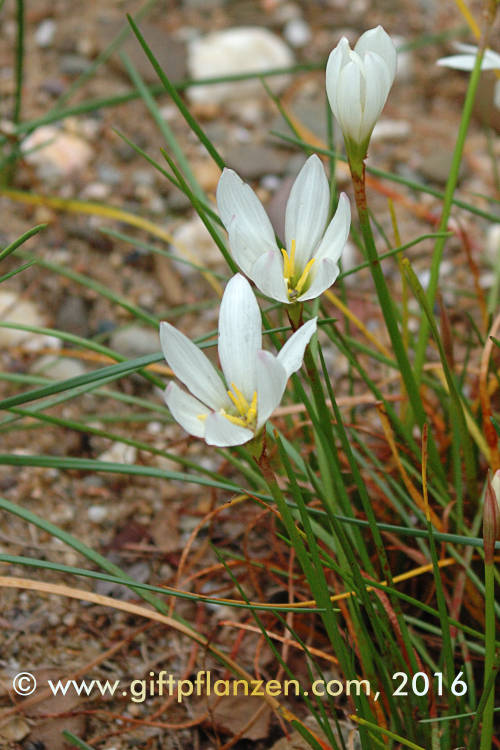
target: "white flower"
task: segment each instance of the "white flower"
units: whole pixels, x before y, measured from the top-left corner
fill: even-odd
[[[289,377],[300,368],[305,349],[316,329],[316,318],[307,322],[294,333],[276,356],[262,349],[261,314],[249,282],[238,273],[227,285],[221,303],[219,318],[218,352],[224,380],[203,352],[184,335],[168,323],[162,322],[160,326],[161,344],[166,361],[176,375],[189,390],[189,394],[172,381],[166,388],[165,400],[173,416],[188,433],[204,439],[208,444],[224,447],[243,444],[253,438],[261,429],[281,400]]]
[[[472,71],[478,51],[478,46],[456,43],[454,47],[464,54],[460,54],[438,59],[437,65],[453,68],[464,71]],[[486,48],[481,65],[481,70],[500,70],[500,54]],[[496,108],[500,110],[500,78],[496,83],[494,89],[493,102]]]
[[[365,32],[360,38],[352,51],[347,39],[343,37],[329,56],[326,71],[326,89],[331,108],[342,130],[345,139],[366,148],[372,131],[384,106],[395,76],[397,55],[395,46],[390,37],[380,25]]]
[[[468,71],[472,71],[478,51],[478,46],[459,43],[455,43],[455,48],[464,54],[459,54],[441,58],[437,61],[437,65],[454,68],[459,70]],[[500,54],[486,48],[481,65],[481,70],[500,70]]]
[[[220,216],[227,230],[231,252],[240,269],[250,278],[265,295],[284,303],[302,302],[317,297],[333,284],[339,273],[338,261],[346,242],[350,227],[350,204],[346,195],[341,193],[336,214],[326,227],[330,198],[329,185],[320,159],[314,154],[308,158],[295,180],[287,203],[285,219],[285,250],[278,247],[272,225],[260,201],[253,190],[231,169],[224,169],[217,188],[217,203]]]

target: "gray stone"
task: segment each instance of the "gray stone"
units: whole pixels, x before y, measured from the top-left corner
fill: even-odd
[[[112,334],[110,341],[110,347],[125,356],[131,358],[143,356],[160,351],[160,346],[159,333],[151,328],[134,324],[130,326],[117,331]]]
[[[474,105],[474,113],[482,123],[500,132],[500,109],[495,104],[495,88],[499,83],[494,71],[485,71],[481,74]]]
[[[187,77],[186,54],[185,44],[170,35],[159,26],[148,22],[140,22],[140,31],[152,51],[162,70],[172,82],[176,82]],[[130,59],[134,67],[146,83],[158,83],[158,77],[156,73],[135,35],[131,32],[120,48]],[[100,48],[104,50],[123,27],[122,21],[104,24],[102,28],[99,41]],[[127,75],[118,53],[114,53],[109,60],[109,64],[121,72]]]
[[[419,172],[428,180],[442,185],[446,184],[451,167],[453,156],[453,152],[439,149],[423,158],[419,166]],[[466,170],[465,162],[462,161],[459,172],[459,177],[463,177]]]
[[[88,310],[85,302],[80,296],[71,295],[65,297],[57,310],[56,319],[56,328],[83,337],[87,337],[89,332],[88,317]]]
[[[227,166],[233,169],[244,179],[253,179],[261,177],[268,174],[281,174],[285,171],[288,160],[288,156],[275,148],[269,146],[257,144],[243,144],[245,145],[231,146],[225,151],[226,162]]]
[[[116,168],[112,166],[105,163],[100,163],[97,167],[98,176],[102,183],[113,186],[119,185],[122,181],[122,175],[120,171]]]
[[[74,54],[65,54],[60,59],[60,70],[63,74],[71,76],[77,76],[85,72],[90,66],[89,60],[82,56]]]

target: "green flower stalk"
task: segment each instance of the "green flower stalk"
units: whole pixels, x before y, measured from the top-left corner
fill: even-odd
[[[497,470],[492,480],[488,477],[484,501],[483,522],[484,555],[485,577],[485,646],[484,683],[485,689],[494,666],[495,650],[494,571],[494,561],[495,543],[500,535],[500,470]],[[489,750],[493,737],[493,717],[495,692],[493,686],[487,699],[483,715],[483,723],[481,735],[480,750]]]

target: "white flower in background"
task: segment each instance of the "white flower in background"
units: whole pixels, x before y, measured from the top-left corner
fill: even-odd
[[[459,43],[455,43],[455,48],[463,54],[452,55],[448,57],[440,58],[437,62],[438,65],[465,71],[472,71],[478,51],[478,46]],[[500,69],[500,54],[486,48],[481,65],[481,70],[491,70]]]
[[[338,261],[346,243],[350,227],[350,204],[346,195],[341,193],[336,214],[326,227],[330,198],[329,186],[321,161],[316,155],[311,155],[306,161],[293,184],[286,208],[285,223],[285,250],[278,247],[272,225],[260,201],[254,191],[232,169],[224,169],[217,188],[217,203],[220,216],[228,232],[229,245],[234,259],[244,274],[250,278],[265,295],[284,303],[302,302],[317,297],[333,284],[339,273]]]
[[[326,71],[326,89],[331,108],[342,130],[347,149],[351,143],[362,147],[364,157],[372,131],[382,111],[395,77],[397,56],[395,45],[389,36],[380,25],[363,33],[352,51],[347,39],[343,37],[329,56]]]
[[[478,51],[478,46],[459,43],[455,43],[455,47],[461,54],[454,55],[447,57],[441,58],[437,61],[437,65],[453,68],[464,71],[472,71]],[[500,70],[500,54],[486,48],[481,65],[481,70]],[[494,104],[497,109],[500,109],[500,79],[495,83],[494,94]]]
[[[224,380],[203,352],[183,334],[167,322],[162,322],[160,326],[161,344],[166,361],[175,374],[191,393],[187,393],[173,381],[166,387],[165,400],[174,418],[190,434],[204,439],[208,444],[223,447],[239,445],[249,441],[259,432],[280,402],[290,375],[301,367],[305,349],[316,329],[316,318],[307,322],[294,333],[276,356],[262,349],[261,315],[255,296],[248,281],[238,273],[227,285],[221,303],[219,319],[218,353]]]

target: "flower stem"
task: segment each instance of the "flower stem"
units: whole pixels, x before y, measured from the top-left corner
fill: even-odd
[[[481,66],[491,27],[496,10],[493,6],[485,12],[485,22],[474,67],[471,73],[452,161],[444,195],[443,206],[438,232],[446,231],[452,207],[454,194],[457,184],[464,146],[481,72]],[[427,299],[432,310],[436,297],[440,267],[444,249],[446,236],[436,238],[431,266],[430,277],[427,292]],[[424,316],[421,322],[415,357],[414,370],[417,382],[420,382],[430,330],[428,322]]]
[[[494,564],[492,560],[485,560],[485,651],[484,674],[484,683],[485,689],[494,666],[495,650],[495,622],[494,599]],[[489,692],[483,714],[483,719],[480,744],[480,750],[488,750],[492,747],[493,735],[493,719],[495,692],[493,685]]]
[[[414,376],[398,326],[397,319],[390,294],[384,277],[371,228],[366,196],[365,165],[364,161],[353,157],[349,153],[349,163],[354,189],[359,220],[367,255],[381,308],[399,368],[408,396],[410,405],[420,430],[426,422],[426,416],[421,400],[417,383]],[[444,477],[442,465],[434,441],[430,437],[429,444],[429,456],[435,472],[442,478]]]
[[[359,220],[372,275],[383,315],[397,361],[403,378],[410,402],[419,426],[422,427],[426,419],[417,387],[400,333],[393,307],[393,303],[387,287],[376,248],[370,223],[367,205],[364,162],[350,161],[350,166]]]

